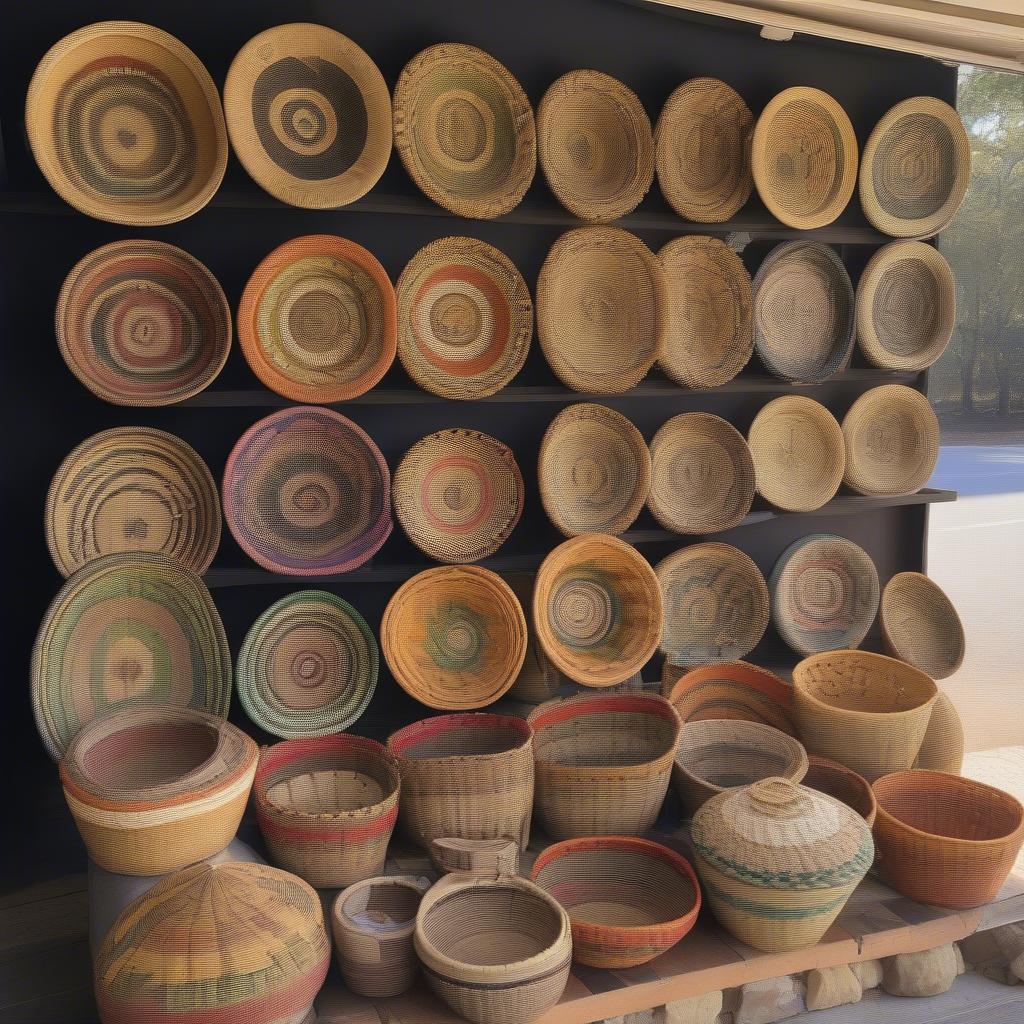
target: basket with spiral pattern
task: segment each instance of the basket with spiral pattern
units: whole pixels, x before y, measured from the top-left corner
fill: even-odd
[[[870,783],[855,771],[827,758],[816,755],[809,755],[809,767],[802,781],[804,786],[826,794],[850,807],[863,817],[869,826],[873,825],[877,809],[877,803]]]
[[[536,121],[539,162],[552,192],[567,209],[581,219],[596,222],[611,222],[633,211],[650,189],[654,172],[654,144],[649,118],[635,93],[619,81],[599,71],[576,69],[563,75],[548,87],[538,107]]]
[[[962,622],[952,602],[939,586],[922,573],[902,572],[893,576],[883,590],[880,608],[880,622],[888,653],[920,669],[935,680],[947,678],[960,668],[965,654],[965,637]]]
[[[177,39],[156,27],[132,21],[105,21],[83,27],[60,40],[46,53],[33,74],[25,105],[25,128],[35,160],[54,190],[73,207],[90,216],[115,223],[142,226],[161,225],[181,220],[204,208],[220,185],[227,164],[227,138],[220,98],[211,77],[196,55]]]
[[[744,661],[730,662],[690,668],[673,665],[667,660],[663,665],[661,692],[675,708],[683,723],[708,719],[753,721],[769,725],[791,736],[797,735],[792,716],[792,686],[783,679],[770,671]]]
[[[293,23],[269,28],[248,41],[233,59],[224,84],[224,108],[232,147],[247,172],[264,190],[285,203],[308,208],[335,208],[353,202],[371,189],[386,169],[392,146],[391,102],[387,84],[371,58],[351,39],[321,24]]]

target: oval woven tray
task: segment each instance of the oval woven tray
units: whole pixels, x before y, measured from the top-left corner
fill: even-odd
[[[880,623],[885,641],[891,654],[923,671],[934,679],[943,679],[955,673],[963,663],[966,642],[962,622],[952,602],[939,586],[925,575],[915,572],[901,572],[892,577],[883,590],[880,608]]]

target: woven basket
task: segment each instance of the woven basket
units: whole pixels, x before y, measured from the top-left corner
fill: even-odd
[[[835,221],[850,201],[857,181],[858,153],[857,139],[849,117],[833,97],[815,88],[793,87],[778,94],[766,106],[757,121],[751,142],[751,162],[753,179],[761,199],[772,214],[789,227],[804,230],[822,227]]]
[[[427,435],[410,448],[394,473],[392,489],[394,512],[410,540],[429,557],[448,563],[470,563],[494,554],[510,536],[521,516],[524,500],[524,482],[512,450],[500,441],[479,431],[455,427]]]
[[[193,52],[174,37],[155,27],[132,21],[104,21],[81,28],[60,40],[46,53],[33,74],[25,105],[25,130],[38,167],[61,198],[86,215],[110,222],[138,226],[163,225],[189,217],[207,204],[220,185],[226,168],[228,144],[220,98],[209,73]]]
[[[537,110],[537,138],[539,162],[554,196],[574,215],[588,222],[611,222],[634,211],[651,187],[654,173],[654,144],[650,121],[636,94],[621,82],[599,71],[579,69],[564,74],[548,87]]]
[[[207,588],[198,576],[174,563],[165,555],[129,552],[97,558],[70,577],[50,604],[36,637],[31,666],[32,703],[37,727],[46,750],[57,761],[77,732],[95,718],[122,707],[138,705],[160,708],[191,708],[225,718],[228,712],[231,686],[231,660],[224,627]]]
[[[663,352],[669,323],[668,286],[661,264],[639,238],[619,228],[593,226],[567,231],[554,244],[543,263],[537,282],[537,331],[541,348],[554,373],[570,388],[584,392],[613,394],[626,392],[640,382]]]
[[[716,79],[701,77],[684,82],[667,99],[658,118],[655,130],[657,179],[664,197],[682,219],[704,223],[719,223],[730,219],[746,204],[752,189],[749,150],[752,115],[745,102],[730,86]]]
[[[361,566],[378,551],[392,531],[388,464],[374,442],[357,424],[332,410],[313,407],[289,407],[264,418],[248,429],[234,446],[225,466],[222,492],[225,520],[238,545],[258,564],[273,573],[315,576],[346,572]]]
[[[400,995],[413,985],[419,972],[419,964],[413,942],[416,915],[425,891],[424,885],[409,878],[377,876],[356,883],[339,893],[334,902],[331,917],[336,961],[348,988],[359,995],[371,998],[384,998]]]
[[[533,305],[528,286],[517,268],[503,252],[477,239],[456,236],[437,239],[420,249],[405,267],[397,283],[399,333],[398,355],[409,376],[422,388],[443,398],[469,400],[484,398],[501,390],[519,373],[527,357],[533,333]]]
[[[846,451],[845,485],[858,493],[875,496],[891,496],[915,493],[928,483],[937,462],[940,442],[940,425],[927,397],[914,389],[898,383],[874,388],[863,394],[853,403],[842,422]]]
[[[859,646],[871,628],[879,605],[879,584],[877,571],[869,555],[853,541],[833,534],[813,534],[795,541],[780,556],[769,579],[772,607],[772,621],[780,636],[793,650],[805,655]]]
[[[58,347],[70,370],[87,389],[105,401],[122,406],[149,407],[177,403],[202,392],[218,375],[226,362],[231,344],[231,313],[222,288],[207,267],[184,251],[164,242],[128,240],[110,243],[87,254],[69,271],[58,296],[55,319]]]
[[[533,595],[533,622],[536,639],[549,661],[564,675],[588,687],[604,687],[619,684],[641,670],[656,650],[662,629],[663,605],[658,581],[651,566],[633,547],[607,534],[586,534],[562,543],[547,555],[538,572]]]
[[[769,252],[753,280],[755,350],[768,371],[777,377],[800,383],[820,383],[848,366],[854,342],[855,326],[855,295],[850,277],[833,247],[815,242],[793,241],[780,244]]]
[[[954,704],[946,693],[939,691],[922,744],[913,767],[923,769],[946,772],[959,775],[962,771],[965,748],[965,740],[963,724]]]
[[[671,418],[658,431],[651,442],[652,480],[648,506],[656,519],[666,529],[685,534],[702,534],[722,532],[739,525],[749,513],[755,493],[755,473],[750,451],[743,436],[725,419],[707,412],[686,412]]]
[[[553,700],[534,710],[527,719],[534,731],[536,787],[535,812],[541,827],[555,840],[591,835],[642,835],[655,824],[667,791],[681,727],[677,713],[662,697],[651,694],[619,693],[615,694],[588,694]]]
[[[44,518],[47,545],[55,565],[65,578],[101,556],[133,551],[165,554],[179,565],[201,574],[211,565],[221,537],[221,514],[219,494],[210,471],[196,451],[175,435],[144,427],[121,427],[99,432],[81,443],[66,456],[52,479],[47,497]]]
[[[583,965],[614,970],[643,965],[671,948],[695,926],[701,903],[699,884],[690,862],[673,850],[649,840],[628,837],[606,836],[583,839],[572,839],[549,846],[537,857],[530,878],[565,908],[571,921],[574,959]]]
[[[758,413],[751,426],[747,438],[754,466],[758,492],[768,501],[785,511],[806,512],[819,509],[835,496],[842,481],[845,468],[845,446],[841,427],[830,411],[818,401],[798,395],[785,395],[768,402]]]
[[[962,665],[965,653],[965,637],[962,622],[953,604],[940,587],[925,575],[915,572],[902,572],[893,576],[884,588],[880,606],[880,624],[888,653],[918,668],[934,679],[943,679],[955,673]]]
[[[398,588],[386,607],[380,627],[381,647],[393,677],[411,696],[432,709],[464,711],[483,707],[502,697],[514,683],[526,657],[527,628],[523,610],[510,586],[494,573],[478,566],[442,566],[420,572]]]
[[[920,372],[935,363],[944,352],[952,336],[956,320],[956,282],[950,265],[935,246],[915,241],[896,241],[881,247],[869,261],[859,280],[856,295],[858,344],[867,361],[878,367],[909,372]]]
[[[517,206],[532,182],[536,168],[536,131],[531,104],[516,78],[494,58],[477,47],[449,42],[424,49],[405,66],[395,86],[393,102],[394,144],[409,175],[426,196],[456,215],[487,220],[507,213]]]
[[[924,238],[933,236],[945,228],[958,212],[968,189],[971,171],[971,144],[962,121],[954,109],[936,97],[912,97],[897,104],[886,113],[874,128],[864,149],[859,184],[861,205],[868,220],[883,233],[904,238]]]
[[[568,978],[572,955],[572,941],[569,919],[562,907],[539,887],[519,877],[485,878],[454,874],[441,879],[423,898],[416,919],[414,945],[429,987],[456,1013],[478,1024],[529,1024],[559,1002]]]
[[[341,733],[312,739],[289,740],[262,749],[253,791],[257,819],[272,861],[318,888],[341,888],[383,872],[388,844],[397,818],[400,784],[398,765],[382,745],[370,739]]]
[[[85,726],[70,743],[59,768],[66,799],[91,859],[105,870],[129,875],[157,875],[175,871],[220,852],[234,838],[252,787],[259,752],[255,743],[236,727],[215,716],[187,709],[137,706],[118,710]]]
[[[352,202],[367,193],[384,173],[392,150],[391,98],[384,77],[369,56],[351,39],[321,24],[293,23],[269,28],[248,41],[233,59],[224,84],[224,109],[233,150],[248,173],[266,191],[283,202],[307,208],[336,208]]]
[[[920,671],[888,657],[867,652],[846,650],[813,655],[799,663],[793,671],[794,711],[801,738],[809,752],[822,755],[856,771],[870,782],[886,773],[911,768],[925,736],[938,691],[933,681]]]
[[[876,817],[877,805],[871,785],[859,774],[837,762],[815,755],[809,755],[809,766],[802,782],[804,786],[826,794],[840,801],[850,807],[863,817],[868,825],[872,826]]]
[[[515,682],[508,692],[508,699],[535,704],[542,703],[554,697],[561,682],[561,675],[550,663],[540,648],[533,630],[529,630],[526,654],[523,665]],[[532,609],[533,593],[536,574],[532,572],[505,573],[503,577],[511,587],[524,610]]]
[[[618,535],[632,525],[648,497],[651,474],[650,454],[643,436],[630,420],[617,411],[598,404],[580,403],[563,409],[549,424],[541,444],[538,462],[539,487],[544,508],[552,522],[563,534],[570,537],[590,532]]]
[[[466,872],[478,876],[519,875],[520,851],[519,841],[503,839],[465,839],[448,837],[433,840],[430,845],[430,853],[435,865],[441,873]]]
[[[658,563],[655,572],[661,589],[664,612],[660,646],[668,661],[676,666],[703,665],[732,661],[749,653],[762,639],[769,620],[769,593],[763,575],[750,557],[730,544],[702,543],[681,548]]]
[[[875,781],[873,789],[879,806],[874,827],[882,876],[898,891],[918,902],[960,909],[978,907],[995,899],[1012,868],[1024,841],[1024,806],[1010,794],[976,781],[941,772],[914,770],[894,772]]]

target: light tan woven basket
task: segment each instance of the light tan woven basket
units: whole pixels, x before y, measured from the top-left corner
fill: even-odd
[[[962,771],[965,748],[965,740],[963,724],[954,704],[946,693],[939,691],[924,738],[913,767],[923,769],[946,772],[959,775]]]
[[[515,682],[508,692],[509,699],[535,704],[540,704],[552,698],[561,682],[561,675],[548,660],[541,649],[533,629],[528,632],[527,650],[523,665]],[[512,572],[503,575],[523,607],[531,616],[534,585],[536,576],[535,572]]]
[[[953,604],[939,586],[925,575],[917,572],[901,572],[892,577],[882,592],[879,619],[888,653],[918,668],[937,681],[955,673],[963,663],[966,642],[963,625]]]

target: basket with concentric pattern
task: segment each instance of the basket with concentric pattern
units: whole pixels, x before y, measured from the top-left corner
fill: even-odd
[[[893,576],[883,590],[880,607],[880,623],[888,653],[920,669],[934,679],[944,679],[957,671],[963,662],[965,651],[965,637],[962,622],[950,599],[936,583],[923,574],[915,572],[902,572]]]

